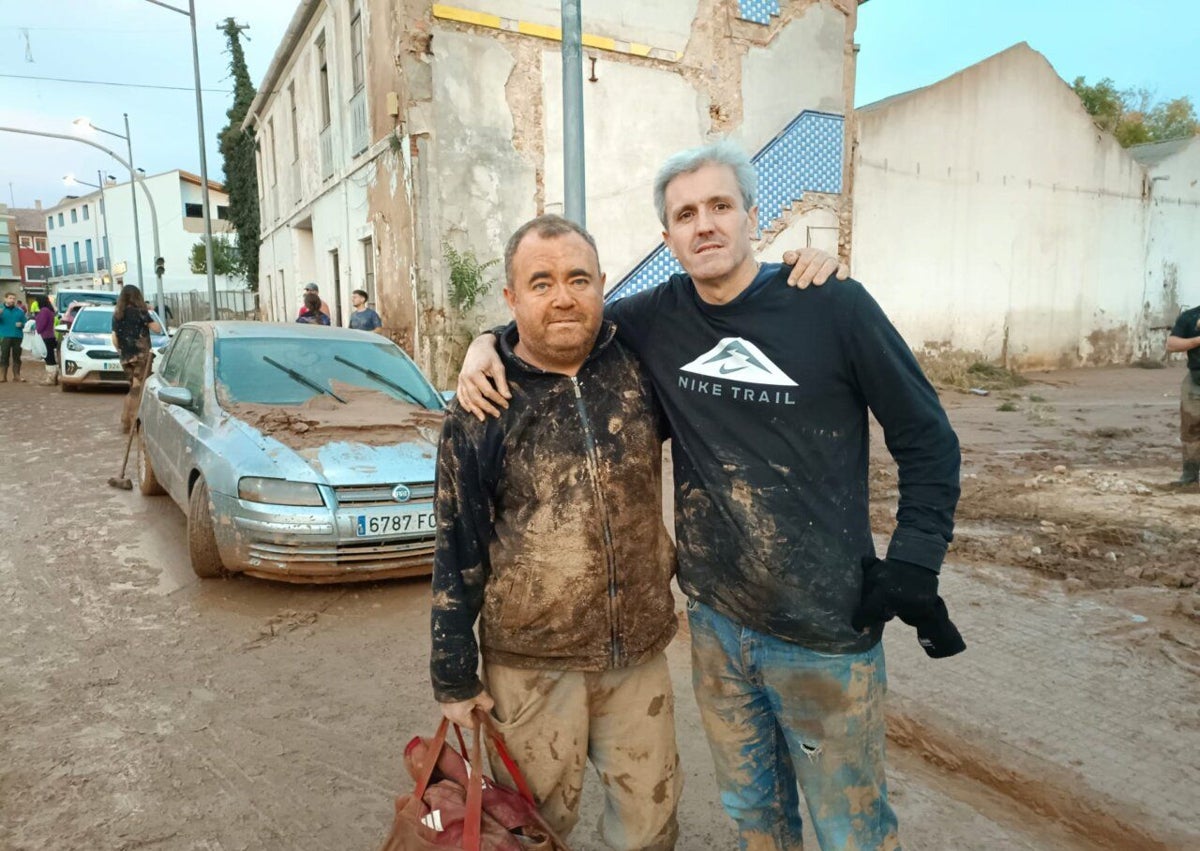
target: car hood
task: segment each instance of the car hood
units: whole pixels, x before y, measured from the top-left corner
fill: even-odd
[[[417,422],[391,422],[355,429],[362,434],[346,435],[344,429],[323,428],[322,424],[298,418],[283,420],[281,415],[266,419],[256,410],[236,410],[228,414],[226,427],[236,432],[240,443],[252,445],[266,470],[245,471],[244,475],[260,475],[339,486],[368,484],[425,483],[434,481],[438,438],[440,431],[440,412],[423,411]]]

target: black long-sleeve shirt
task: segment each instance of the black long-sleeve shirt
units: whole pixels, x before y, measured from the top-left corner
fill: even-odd
[[[874,554],[868,511],[868,409],[883,426],[887,445],[899,467],[900,510],[887,555],[938,571],[952,535],[954,511],[959,494],[959,444],[938,399],[907,345],[866,290],[852,279],[802,291],[786,286],[787,270],[777,266],[773,276],[727,305],[702,302],[688,276],[678,275],[657,288],[609,305],[605,315],[617,324],[618,338],[637,352],[654,383],[672,430],[675,482],[675,510],[680,586],[689,595],[747,626],[821,652],[858,652],[874,645],[881,630],[861,634],[851,627],[851,616],[862,596],[862,557]]]

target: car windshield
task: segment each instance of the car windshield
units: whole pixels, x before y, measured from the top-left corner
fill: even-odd
[[[75,317],[71,327],[72,333],[100,333],[107,334],[112,332],[112,323],[113,311],[105,309],[85,310],[80,311]],[[151,311],[151,319],[161,327],[161,322],[155,313]]]
[[[395,345],[382,341],[378,343],[354,340],[324,340],[316,344],[305,338],[238,338],[218,339],[215,350],[215,374],[221,404],[251,403],[285,405],[299,405],[320,394],[305,382],[291,378],[285,370],[290,370],[322,388],[332,388],[332,381],[385,393],[403,402],[415,402],[430,410],[442,410],[442,399],[415,366]]]
[[[70,293],[58,295],[54,300],[60,312],[65,312],[73,303],[82,302],[101,304],[115,304],[117,297],[117,293],[95,292],[87,293]]]

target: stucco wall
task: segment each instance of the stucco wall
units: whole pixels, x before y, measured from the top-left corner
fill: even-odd
[[[1157,328],[1161,332],[1150,336],[1157,342],[1163,335],[1162,326],[1171,324],[1180,309],[1200,305],[1200,139],[1194,139],[1187,147],[1149,169],[1151,181],[1144,303],[1147,323],[1151,330]]]
[[[1119,361],[1130,357],[1139,320],[1145,262],[1142,169],[1111,137],[1097,130],[1075,95],[1041,56],[1022,44],[924,90],[858,112],[860,140],[855,166],[853,273],[867,285],[915,348],[931,343],[978,351],[1018,366],[1048,366]]]
[[[601,36],[682,52],[689,36],[699,0],[671,0],[667,2],[646,2],[642,0],[603,0],[603,2],[586,2],[581,4],[582,29],[585,34]],[[476,11],[509,19],[555,27],[560,26],[561,0],[458,0],[445,5]]]
[[[671,70],[612,62],[597,63],[597,82],[584,81],[587,225],[597,240],[603,266],[612,284],[660,242],[662,228],[655,213],[652,198],[653,177],[661,164],[671,153],[704,143],[709,124],[707,97]],[[545,155],[545,212],[562,213],[564,201],[563,184],[562,61],[557,51],[544,51],[542,77],[545,118],[542,130]],[[639,120],[653,116],[653,130],[647,132]]]

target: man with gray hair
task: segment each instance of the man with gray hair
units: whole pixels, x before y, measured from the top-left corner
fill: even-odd
[[[881,640],[884,623],[896,615],[915,628],[929,656],[949,656],[966,648],[937,593],[938,573],[950,538],[959,490],[959,444],[935,394],[906,344],[865,289],[855,281],[795,293],[786,286],[787,268],[756,262],[752,240],[757,231],[754,168],[742,151],[727,142],[679,153],[664,164],[655,181],[654,201],[664,228],[663,239],[686,271],[662,285],[609,306],[606,315],[649,372],[671,427],[679,585],[688,598],[694,686],[714,760],[722,803],[738,827],[740,849],[801,849],[800,784],[822,849],[899,848],[896,819],[888,801],[884,767],[886,675]],[[900,473],[898,523],[884,560],[876,559],[868,509],[868,411],[879,421]],[[479,342],[463,372],[483,373]]]

